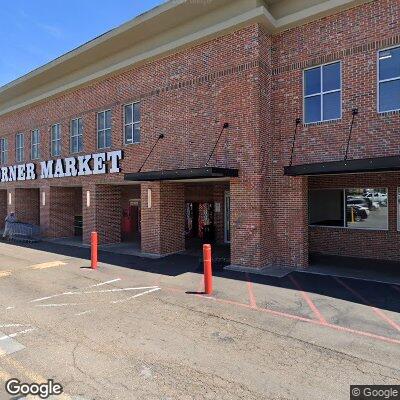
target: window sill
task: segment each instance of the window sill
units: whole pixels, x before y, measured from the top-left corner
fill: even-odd
[[[378,111],[378,115],[380,116],[384,116],[399,115],[400,113],[400,109],[396,110],[386,111]]]
[[[138,145],[142,143],[139,141],[140,142],[125,143],[124,142],[124,146]]]
[[[313,122],[305,123],[304,122],[303,127],[315,126],[327,124],[331,124],[339,122],[343,119],[342,118],[338,118],[336,119],[329,120],[323,121]]]
[[[384,229],[369,228],[357,227],[350,227],[338,226],[318,225],[308,225],[310,229],[315,228],[334,229],[345,230],[349,231],[353,231],[358,230],[356,231],[383,232],[389,232],[389,230],[388,228]]]

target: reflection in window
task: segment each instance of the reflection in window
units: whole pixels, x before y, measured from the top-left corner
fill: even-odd
[[[309,198],[309,221],[310,225],[345,227],[355,229],[388,230],[388,203],[387,188],[376,189],[372,188],[356,188],[343,190],[316,190],[310,191]]]

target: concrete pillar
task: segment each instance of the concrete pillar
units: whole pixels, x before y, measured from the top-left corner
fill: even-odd
[[[113,185],[99,185],[92,184],[83,186],[82,195],[83,217],[83,241],[90,244],[90,236],[92,231],[97,231],[99,236],[99,244],[109,244],[121,242],[121,218],[122,214],[121,203],[121,190],[119,186]]]
[[[155,182],[141,184],[141,248],[144,253],[148,253],[161,255],[179,252],[185,250],[185,214],[184,216],[185,197],[184,184]]]

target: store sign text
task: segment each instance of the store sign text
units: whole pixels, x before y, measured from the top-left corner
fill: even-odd
[[[1,178],[1,182],[24,181],[26,180],[47,179],[69,177],[84,176],[111,173],[116,173],[120,172],[120,162],[123,158],[123,152],[120,150],[116,151],[92,154],[45,161],[39,163],[40,172],[35,171],[37,166],[33,163],[20,164],[1,168],[0,172]]]

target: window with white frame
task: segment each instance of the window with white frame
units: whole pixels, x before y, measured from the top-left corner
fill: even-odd
[[[6,138],[0,138],[0,164],[3,165],[7,164],[8,162],[8,139]]]
[[[59,124],[55,124],[51,126],[51,155],[52,157],[56,157],[61,155],[61,125]]]
[[[31,158],[32,160],[36,160],[40,158],[40,131],[37,129],[36,129],[31,132]]]
[[[354,188],[350,189],[330,189],[310,190],[309,195],[309,225],[337,227],[356,229],[383,230],[388,230],[388,192],[387,188]]]
[[[379,112],[387,112],[400,110],[400,47],[379,51],[378,56],[378,106]]]
[[[133,104],[128,104],[124,106],[124,143],[127,144],[137,143],[140,142],[140,121],[141,117],[140,112],[140,103],[131,103]]]
[[[81,118],[76,118],[71,121],[70,130],[70,149],[71,153],[78,153],[82,151],[83,151],[83,122]]]
[[[97,114],[97,141],[98,149],[111,148],[111,110],[105,110]]]
[[[16,136],[16,147],[15,145],[16,153],[16,162],[22,162],[24,159],[24,134],[22,133],[18,133]]]
[[[327,121],[341,118],[341,62],[335,62],[304,70],[304,123],[311,123]]]

